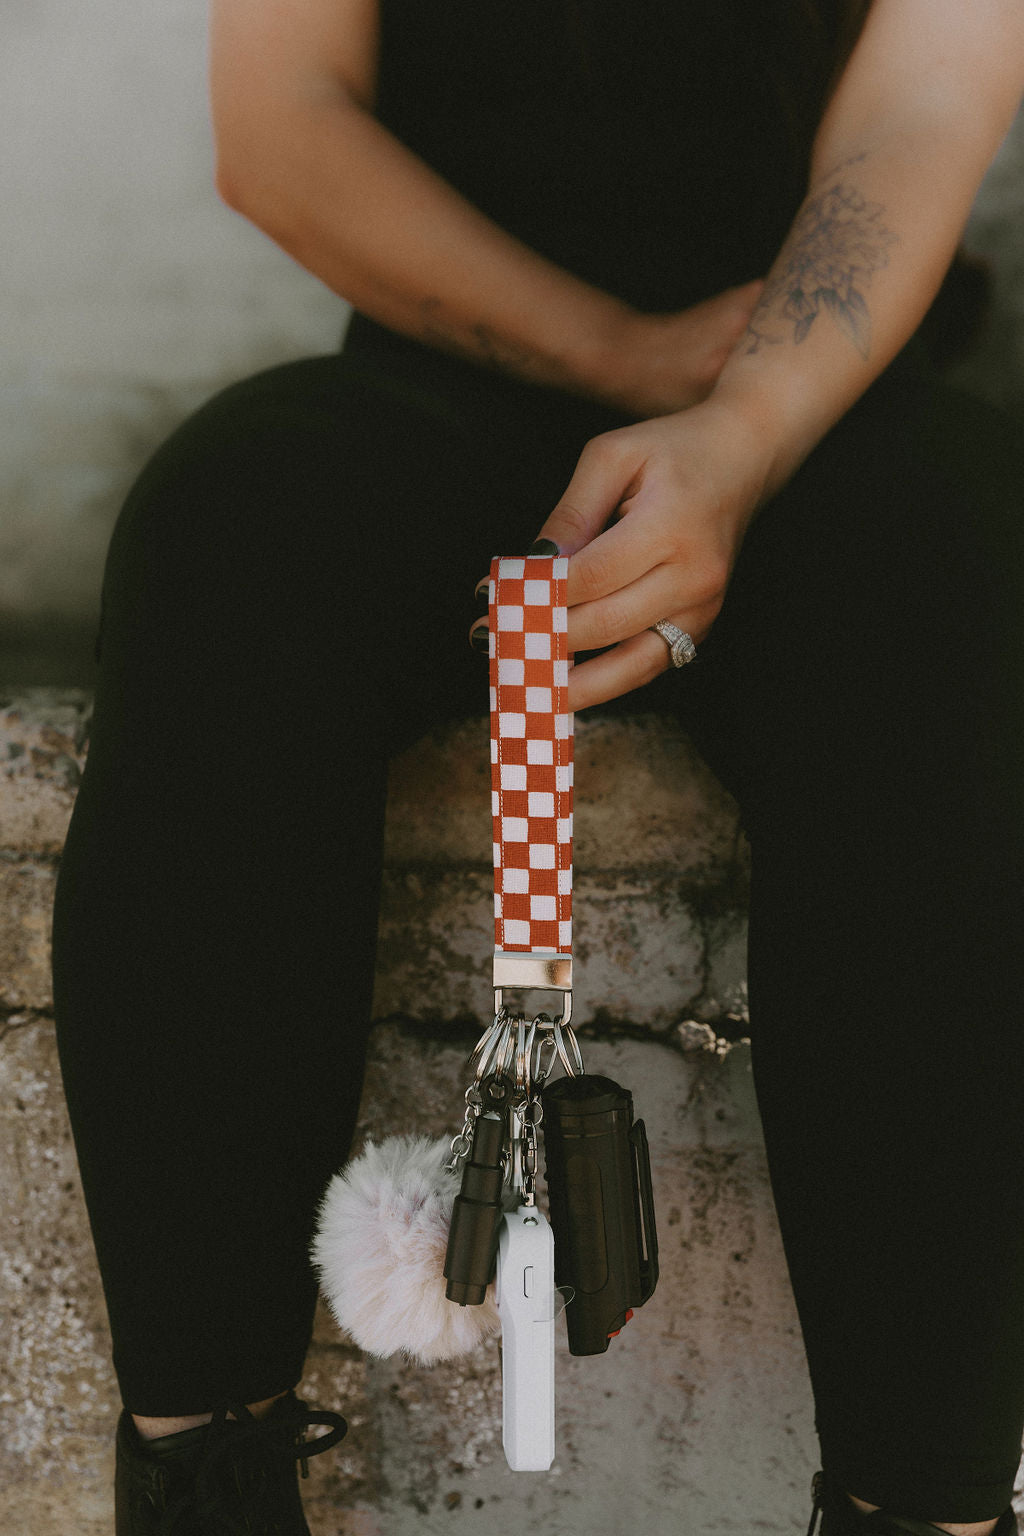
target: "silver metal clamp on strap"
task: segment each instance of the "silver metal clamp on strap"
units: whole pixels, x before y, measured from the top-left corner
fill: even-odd
[[[504,991],[509,990],[552,992],[560,995],[561,1007],[549,1023],[557,1022],[564,1026],[571,1022],[573,994],[573,957],[569,954],[503,951],[494,955],[493,966],[494,1008],[496,1017],[504,1011]],[[543,1028],[545,1020],[542,1015],[539,1020]]]

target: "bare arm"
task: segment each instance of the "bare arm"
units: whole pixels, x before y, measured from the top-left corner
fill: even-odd
[[[744,339],[723,371],[715,395],[743,410],[775,440],[767,492],[781,484],[814,444],[884,368],[921,322],[949,265],[980,182],[1014,117],[1024,89],[1024,5],[1018,0],[875,0],[863,33],[819,128],[814,150],[810,191],[774,267]]]
[[[377,0],[212,0],[211,96],[221,196],[356,308],[393,329],[525,377],[652,416],[705,397],[750,313],[756,290],[735,289],[677,316],[644,316],[533,252],[488,219],[376,121],[372,114],[376,70]]]
[[[914,331],[941,282],[982,177],[1014,117],[1024,86],[1024,4],[1008,0],[875,0],[862,37],[849,61],[816,137],[811,189],[766,283],[761,303],[707,401],[685,411],[605,435],[586,446],[573,481],[541,532],[569,553],[570,649],[610,648],[572,671],[569,703],[575,708],[614,697],[650,680],[667,665],[667,649],[646,627],[669,616],[700,643],[719,611],[744,533],[758,506],[782,485],[822,436],[872,382]],[[615,510],[628,514],[605,528]]]

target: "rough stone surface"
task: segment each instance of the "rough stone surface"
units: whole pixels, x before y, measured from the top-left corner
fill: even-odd
[[[56,1536],[70,1511],[86,1536],[108,1529],[111,1443],[118,1406],[102,1302],[60,1086],[48,987],[48,919],[55,869],[87,743],[89,700],[84,693],[30,690],[0,699],[0,878],[6,894],[0,931],[4,1033],[0,1045],[0,1214],[9,1235],[1,1269],[4,1300],[12,1319],[0,1370],[0,1525]],[[749,1101],[727,1136],[725,1108],[708,1111],[706,1075],[734,1079],[728,1045],[692,1006],[709,995],[708,934],[731,924],[734,963],[746,870],[730,804],[664,721],[589,721],[580,735],[581,819],[590,843],[580,893],[581,954],[606,1007],[597,1026],[655,1027],[664,1044],[591,1043],[595,1065],[618,1071],[617,1051],[635,1053],[622,1069],[644,1100],[644,1082],[663,1108],[650,1109],[670,1249],[690,1250],[709,1209],[729,1209],[731,1250],[747,1252],[753,1231],[772,1222],[763,1179],[748,1141]],[[601,1495],[611,1531],[619,1515],[604,1439],[621,1436],[650,1400],[654,1372],[667,1399],[644,1463],[653,1471],[652,1511],[675,1485],[672,1416],[691,1412],[696,1388],[681,1360],[667,1375],[658,1339],[675,1337],[688,1302],[673,1299],[669,1280],[621,1351],[639,1351],[628,1392],[602,1361],[599,1380],[565,1357],[560,1462],[550,1479],[512,1477],[500,1448],[500,1380],[495,1349],[430,1373],[400,1361],[366,1361],[321,1313],[303,1390],[313,1399],[344,1408],[352,1428],[341,1450],[312,1461],[306,1491],[313,1531],[368,1536],[508,1516],[535,1530],[572,1529],[580,1478],[603,1460]],[[375,1030],[360,1132],[378,1138],[400,1128],[438,1135],[454,1131],[461,1107],[465,1056],[490,1001],[485,972],[491,940],[485,732],[480,721],[424,742],[395,765],[388,826],[378,1010],[400,1018]],[[636,774],[627,823],[614,810],[631,766]],[[443,812],[422,818],[423,795],[436,793]],[[786,1295],[778,1273],[762,1294]],[[730,1137],[745,1144],[741,1155],[723,1149]],[[768,1241],[765,1262],[779,1268]],[[697,916],[702,894],[711,916]]]
[[[580,826],[590,826],[578,917],[594,953],[582,966],[595,998],[622,1000],[585,1023],[587,1066],[629,1083],[650,1132],[661,1241],[662,1278],[656,1294],[602,1358],[572,1359],[559,1332],[557,1460],[549,1475],[509,1473],[500,1444],[500,1378],[496,1346],[428,1372],[401,1359],[365,1359],[321,1309],[301,1391],[312,1401],[344,1411],[352,1427],[341,1447],[313,1460],[304,1490],[313,1536],[417,1536],[492,1528],[556,1536],[615,1536],[642,1526],[654,1536],[741,1536],[753,1529],[782,1536],[804,1528],[816,1455],[806,1369],[769,1191],[742,1017],[742,915],[746,873],[732,809],[664,721],[590,722],[581,734]],[[6,1003],[0,1006],[0,1295],[0,1529],[35,1536],[110,1536],[113,1431],[119,1406],[103,1305],[61,1090],[45,982],[46,902],[85,742],[88,700],[81,694],[35,692],[0,700],[1,877],[15,894],[0,909]],[[440,1136],[458,1128],[467,1053],[490,997],[479,976],[490,944],[486,816],[479,827],[481,724],[430,740],[396,764],[387,839],[388,875],[378,997],[392,1015],[374,1028],[358,1135],[378,1139],[400,1130]],[[401,955],[413,944],[437,987],[432,1011],[416,1007],[424,992]],[[615,809],[638,762],[644,787],[625,830]],[[444,816],[417,820],[425,784],[447,784]],[[454,965],[456,980],[445,993],[441,960]],[[618,942],[614,967],[596,952]],[[662,972],[674,952],[678,969],[667,985]]]
[[[737,1531],[756,1519],[758,1530],[790,1532],[806,1517],[808,1480],[816,1465],[805,1367],[769,1196],[746,1048],[718,1052],[620,1040],[587,1043],[587,1066],[629,1082],[649,1127],[661,1227],[663,1271],[659,1290],[605,1357],[576,1361],[561,1344],[558,1363],[558,1449],[555,1467],[547,1477],[509,1473],[500,1446],[500,1383],[494,1349],[486,1346],[466,1363],[426,1372],[397,1360],[369,1362],[366,1377],[381,1414],[382,1516],[388,1536],[478,1528],[483,1509],[500,1529],[615,1536],[637,1524],[655,1532]],[[417,1028],[378,1027],[364,1110],[363,1131],[379,1137],[409,1105],[402,1085],[415,1075],[423,1114],[403,1124],[434,1135],[449,1123],[463,1073],[461,1050],[418,1037]]]
[[[581,980],[576,1006],[581,1020],[662,1031],[685,1017],[740,1021],[745,1016],[745,908],[748,874],[747,847],[738,828],[735,807],[674,723],[649,716],[597,718],[577,721],[574,936]],[[480,959],[492,942],[489,793],[487,726],[482,719],[434,734],[395,761],[391,774],[375,1010],[380,1015],[400,1013],[425,1019],[483,1015],[490,1003]],[[433,808],[429,818],[421,813],[424,800]]]
[[[576,940],[574,946],[580,978],[576,1002],[579,1020],[661,1030],[689,1014],[741,1017],[745,1006],[744,917],[738,907],[710,919],[694,904],[677,876],[634,870],[577,874],[574,892]],[[387,871],[382,896],[378,985],[374,1000],[377,1014],[406,1013],[425,1019],[470,1015],[481,1018],[491,999],[480,958],[493,944],[490,871],[409,868],[397,866]]]
[[[655,1532],[673,1532],[682,1506],[699,1513],[699,1529],[728,1531],[763,1506],[776,1511],[762,1529],[787,1531],[803,1509],[814,1454],[802,1357],[769,1197],[745,1048],[721,1054],[712,1048],[681,1049],[635,1041],[589,1042],[588,1066],[628,1080],[649,1126],[662,1230],[663,1277],[659,1291],[607,1356],[595,1361],[559,1356],[559,1447],[556,1467],[548,1478],[509,1474],[500,1447],[500,1385],[496,1348],[488,1346],[466,1361],[427,1371],[398,1360],[365,1362],[322,1313],[303,1388],[308,1397],[344,1410],[352,1426],[341,1450],[311,1462],[307,1497],[316,1534],[339,1530],[357,1536],[455,1529],[479,1520],[478,1499],[501,1525],[514,1520],[528,1530],[618,1536],[633,1511]],[[0,1050],[0,1121],[6,1165],[0,1191],[4,1230],[12,1235],[4,1257],[3,1284],[10,1317],[0,1391],[4,1422],[0,1458],[0,1524],[57,1536],[57,1512],[82,1509],[76,1529],[101,1531],[110,1474],[110,1443],[118,1407],[96,1274],[60,1091],[50,1022],[37,1016],[13,1020]],[[466,1040],[445,1044],[412,1023],[377,1027],[361,1117],[361,1134],[380,1137],[399,1127],[434,1135],[453,1127],[461,1097]],[[723,1448],[743,1424],[744,1474],[738,1479]],[[8,1525],[19,1511],[31,1514],[31,1527]]]
[[[63,842],[83,764],[87,738],[89,697],[78,690],[26,690],[22,695],[0,694],[0,913],[0,1009],[49,1009],[52,1005],[49,959],[50,922],[57,858]]]
[[[0,693],[0,846],[8,855],[55,856],[61,851],[84,759],[90,704],[88,696],[80,690],[32,689]]]
[[[0,941],[0,1006],[19,1008],[48,1008],[52,1003],[49,969],[49,933],[54,884],[54,871],[51,866],[33,861],[4,862],[0,863],[0,903],[5,915]]]
[[[0,1229],[4,1234],[0,1271],[5,1321],[0,1369],[0,1512],[6,1499],[24,1500],[32,1488],[46,1489],[49,1495],[62,1482],[81,1489],[87,1508],[106,1496],[104,1459],[117,1417],[108,1358],[109,1340],[71,1138],[63,1102],[51,1019],[16,1013],[6,1020],[0,1041]],[[34,1529],[14,1524],[13,1515],[0,1521],[4,1530]]]
[[[662,1032],[686,1018],[706,1019],[733,1033],[745,1016],[745,905],[749,862],[733,804],[672,721],[647,716],[579,720],[577,749],[576,946],[582,983],[577,1016],[606,1028],[623,1025]],[[487,723],[477,719],[432,735],[394,761],[387,821],[375,1012],[437,1020],[484,1016],[490,1006],[485,963],[492,939]],[[90,708],[87,692],[39,688],[0,695],[0,892],[7,918],[0,931],[0,1006],[39,1008],[51,1007],[48,942],[56,864],[85,758]]]
[[[652,716],[605,717],[588,714],[575,719],[576,792],[587,808],[575,827],[574,857],[579,867],[592,872],[665,866],[690,884],[721,882],[722,872],[743,861],[733,804],[679,728],[663,717],[652,730]],[[392,766],[385,855],[388,862],[409,865],[467,863],[489,868],[491,859],[490,768],[486,722],[480,718],[432,735],[396,759]],[[428,797],[433,814],[424,817],[422,807]]]

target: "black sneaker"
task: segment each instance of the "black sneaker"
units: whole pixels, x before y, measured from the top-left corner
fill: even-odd
[[[194,1498],[196,1474],[206,1439],[208,1426],[201,1426],[146,1442],[139,1436],[130,1414],[123,1410],[117,1426],[115,1488],[115,1536],[201,1536]]]
[[[813,1509],[807,1536],[849,1536],[937,1536],[949,1536],[932,1523],[904,1516],[892,1515],[881,1509],[866,1515],[857,1510],[843,1490],[836,1487],[822,1471],[815,1474],[812,1485]],[[1009,1507],[999,1518],[992,1536],[1017,1536],[1018,1530],[1015,1512]]]
[[[296,1462],[308,1476],[307,1460],[339,1443],[348,1428],[340,1414],[312,1409],[289,1391],[263,1419],[257,1419],[242,1405],[225,1405],[215,1412],[211,1423],[151,1441],[141,1440],[129,1413],[123,1412],[118,1426],[115,1492],[116,1536],[310,1536],[299,1496]],[[329,1426],[328,1432],[307,1441],[305,1431],[311,1423]]]

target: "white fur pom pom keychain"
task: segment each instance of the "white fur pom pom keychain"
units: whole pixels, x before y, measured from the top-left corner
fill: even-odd
[[[450,1152],[450,1141],[401,1136],[366,1145],[364,1152],[333,1177],[322,1199],[312,1253],[325,1297],[337,1321],[366,1352],[383,1357],[401,1351],[426,1366],[464,1354],[501,1330],[492,1284],[481,1306],[461,1306],[446,1299],[443,1269],[454,1200],[459,1191],[460,1175],[445,1168]]]

